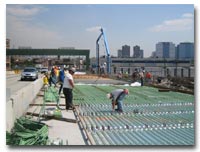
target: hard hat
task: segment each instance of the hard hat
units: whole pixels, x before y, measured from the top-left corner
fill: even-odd
[[[124,93],[127,94],[129,94],[129,90],[128,89],[124,89]]]
[[[105,96],[109,99],[111,98],[111,94],[109,93]]]
[[[70,71],[72,71],[74,74],[76,70],[75,68],[70,68],[69,72]]]

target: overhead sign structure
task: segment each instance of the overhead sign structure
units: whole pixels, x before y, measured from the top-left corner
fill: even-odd
[[[62,56],[60,55],[76,56],[86,56],[86,70],[89,70],[89,66],[90,62],[89,57],[90,50],[86,50],[72,49],[7,49],[6,52],[6,56],[17,55],[42,55],[40,56],[45,55],[47,56],[52,55],[58,55]]]

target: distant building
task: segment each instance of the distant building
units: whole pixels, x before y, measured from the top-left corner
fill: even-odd
[[[6,70],[10,70],[11,68],[11,56],[6,56]],[[7,38],[6,41],[6,49],[10,49],[10,39]]]
[[[122,50],[120,48],[118,51],[118,57],[121,58],[122,56]]]
[[[10,49],[10,39],[6,39],[6,49]]]
[[[111,61],[111,66],[112,64],[111,70],[111,74],[115,74],[120,72],[123,74],[128,73],[129,75],[133,75],[132,74],[135,70],[136,69],[140,71],[144,69],[149,72],[154,76],[157,77],[157,76],[161,77],[165,77],[170,75],[172,77],[187,77],[194,78],[195,74],[195,71],[194,64],[190,62],[192,61],[189,59],[180,59],[179,58],[178,63],[176,59],[169,59],[164,60],[161,58],[132,58],[128,57],[130,58],[112,58]],[[91,65],[95,64],[96,62],[96,58],[90,60]],[[106,62],[106,59],[104,58],[100,58],[100,63],[102,63]],[[163,67],[165,66],[166,68]]]
[[[18,49],[32,49],[32,47],[30,46],[19,46]]]
[[[128,57],[130,57],[130,46],[126,45],[122,46],[122,56],[123,58]]]
[[[57,49],[62,49],[67,50],[65,49],[73,50],[76,48],[74,47],[61,47]]]
[[[160,42],[156,44],[156,57],[159,58],[175,58],[175,51],[176,47],[175,49],[175,44],[171,42]]]
[[[156,51],[153,51],[151,55],[151,58],[156,58]]]
[[[186,42],[182,43],[180,43],[177,47],[177,58],[180,59],[193,59],[194,57],[194,43]]]
[[[137,45],[133,47],[133,57],[136,58],[143,58],[143,50],[140,49],[140,46]]]

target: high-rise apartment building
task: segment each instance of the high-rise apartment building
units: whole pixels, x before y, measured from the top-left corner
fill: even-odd
[[[156,44],[156,57],[161,58],[175,58],[175,53],[176,47],[175,49],[175,44],[171,42],[160,42]]]
[[[177,58],[180,59],[190,59],[194,58],[194,43],[186,42],[182,43],[180,43],[177,47]]]
[[[120,48],[118,51],[118,57],[121,58],[122,56],[122,50]]]
[[[140,46],[137,45],[133,47],[133,57],[136,58],[143,58],[143,50],[140,49]]]
[[[122,46],[122,57],[130,57],[130,46],[126,45]]]

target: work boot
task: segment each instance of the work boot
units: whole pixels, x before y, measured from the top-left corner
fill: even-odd
[[[114,110],[117,112],[120,110],[118,108]]]
[[[118,110],[119,113],[123,113],[123,110]]]

